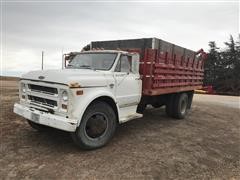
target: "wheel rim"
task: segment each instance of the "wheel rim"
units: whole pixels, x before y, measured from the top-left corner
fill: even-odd
[[[102,136],[103,136],[106,131],[108,124],[108,119],[105,114],[101,113],[96,113],[94,114],[90,117],[89,118],[87,121],[85,128],[86,135],[91,138],[98,138]]]
[[[183,99],[181,103],[181,109],[180,107],[181,111],[180,109],[181,114],[185,114],[187,107],[187,103],[186,99]]]

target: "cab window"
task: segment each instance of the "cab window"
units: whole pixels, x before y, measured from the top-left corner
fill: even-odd
[[[131,56],[123,55],[121,55],[121,56],[116,67],[115,71],[118,72],[127,72],[127,73],[131,72]]]

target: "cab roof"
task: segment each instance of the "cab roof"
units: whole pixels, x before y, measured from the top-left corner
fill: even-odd
[[[115,53],[130,54],[134,54],[134,52],[131,52],[119,50],[102,50],[96,49],[98,50],[92,50],[77,52],[71,52],[67,54],[70,55],[74,55],[84,53]]]
[[[99,53],[103,52],[104,53],[128,53],[130,52],[119,50],[91,50],[87,51],[83,51],[84,54],[85,52],[88,53],[88,52],[91,53],[99,52]]]

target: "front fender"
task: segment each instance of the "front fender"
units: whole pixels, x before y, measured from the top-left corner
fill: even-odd
[[[96,99],[100,97],[105,96],[112,98],[115,103],[116,103],[117,109],[119,112],[119,108],[116,102],[116,100],[113,93],[105,88],[83,88],[83,95],[74,97],[73,108],[71,113],[74,118],[78,119],[78,121],[77,125],[79,126],[83,115],[87,108],[90,104],[92,102]]]

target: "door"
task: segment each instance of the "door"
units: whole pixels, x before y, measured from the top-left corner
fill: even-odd
[[[139,72],[133,72],[135,71],[133,70],[137,68],[132,66],[139,66],[139,64],[134,62],[132,56],[125,55],[121,55],[119,59],[114,73],[115,83],[115,94],[117,101],[118,104],[120,108],[125,107],[136,105],[140,102],[142,86],[142,82],[140,78]]]

